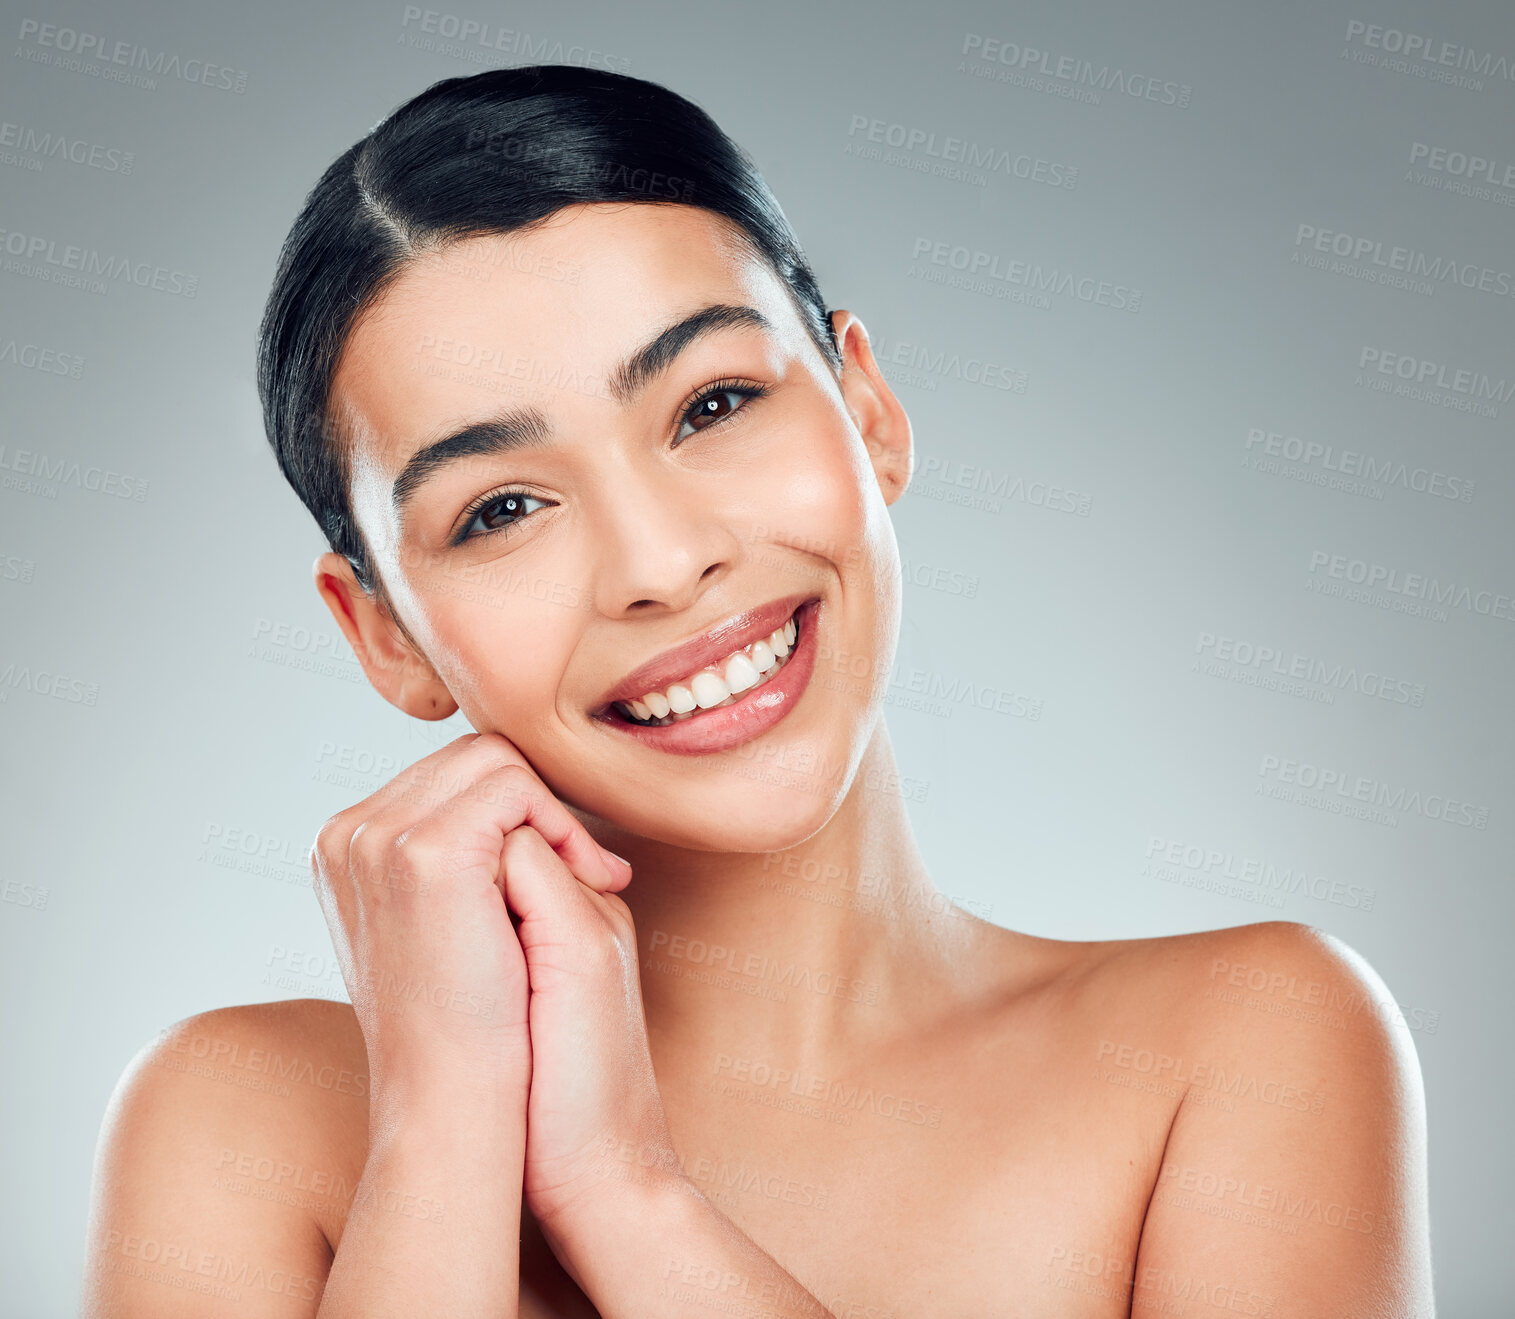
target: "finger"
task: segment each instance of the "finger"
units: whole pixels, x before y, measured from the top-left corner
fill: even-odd
[[[404,769],[370,795],[328,818],[320,828],[312,854],[313,870],[319,860],[318,897],[323,893],[322,877],[333,879],[356,860],[354,844],[360,834],[371,840],[381,833],[402,833],[405,824],[422,816],[437,803],[427,796],[427,787],[446,777],[440,771],[452,764],[450,777],[457,780],[460,769],[468,764],[472,747],[479,739],[477,734],[464,735]],[[327,903],[323,895],[322,905],[325,911]]]
[[[615,928],[586,886],[580,883],[543,836],[530,825],[516,828],[506,837],[502,853],[502,883],[507,906],[519,921],[519,938],[540,979],[544,951],[563,954],[560,960],[554,956],[550,970],[581,973],[586,959],[603,953],[607,968],[620,960]]]
[[[353,807],[352,832],[361,831],[371,839],[394,837],[415,827],[433,811],[450,811],[452,801],[479,791],[481,782],[503,768],[515,767],[535,785],[533,807],[541,810],[542,833],[557,848],[566,848],[562,855],[582,880],[599,889],[615,891],[625,887],[632,873],[629,864],[600,846],[584,826],[561,805],[513,743],[499,733],[465,735],[407,768],[365,801],[363,814]],[[527,817],[501,821],[505,832],[523,822]]]
[[[490,770],[504,763],[526,763],[516,747],[501,735],[469,733],[459,737],[404,768],[366,798],[332,818],[336,821],[346,820],[354,832],[362,824],[377,826],[382,822],[397,833],[403,831],[404,823],[418,821]]]
[[[440,805],[490,769],[500,764],[507,748],[514,749],[503,737],[475,734],[463,735],[403,769],[366,799],[369,819],[397,807],[413,807],[417,818]]]
[[[608,883],[593,885],[603,891],[618,891],[628,884],[632,875],[632,868],[629,862],[598,843],[578,819],[561,802],[515,745],[500,733],[481,735],[493,745],[485,751],[497,749],[506,764],[516,764],[537,782],[551,812],[550,829],[544,829],[533,820],[533,825],[556,850],[560,846],[554,834],[559,827],[566,828],[576,841],[583,840],[593,847],[604,861],[608,872]]]
[[[491,811],[491,817],[503,838],[522,825],[529,825],[553,850],[578,881],[597,891],[612,891],[625,887],[630,868],[610,862],[610,855],[528,766],[509,764],[483,776],[471,787],[467,795]]]
[[[575,880],[599,892],[624,886],[621,872],[611,869],[602,850],[585,828],[528,768],[508,763],[487,772],[421,818],[413,821],[407,808],[398,803],[355,834],[352,849],[353,873],[361,873],[366,862],[387,861],[399,844],[414,865],[422,867],[439,879],[448,874],[467,874],[500,885],[502,842],[519,826],[530,824],[558,855]]]

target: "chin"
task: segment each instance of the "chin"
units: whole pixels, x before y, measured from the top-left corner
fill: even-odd
[[[834,802],[828,801],[819,807],[813,806],[805,813],[788,810],[774,800],[755,803],[757,809],[747,813],[751,818],[726,818],[716,827],[670,830],[665,827],[634,830],[641,836],[674,847],[696,852],[760,854],[785,851],[800,845],[820,831],[832,817],[841,795]]]
[[[641,784],[645,792],[629,799],[620,787],[611,800],[598,793],[601,818],[641,838],[693,851],[761,853],[789,849],[812,837],[831,820],[847,796],[861,753],[825,756],[813,750],[807,760],[800,752],[801,744],[780,745],[761,750],[754,743],[748,757],[732,752],[706,764],[693,782],[686,777],[662,790],[650,779]],[[808,772],[792,766],[811,764]]]

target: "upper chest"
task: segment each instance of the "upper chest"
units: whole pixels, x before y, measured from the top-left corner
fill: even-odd
[[[684,1176],[841,1319],[881,1319],[908,1314],[1125,1317],[1141,1228],[1177,1100],[1172,1096],[1113,1085],[1096,1061],[1102,1032],[1085,1025],[1042,1033],[1031,1025],[938,1037],[861,1067],[841,1068],[829,1075],[736,1054],[703,1074],[682,1072],[665,1090],[665,1105]],[[636,1177],[639,1151],[625,1145],[609,1155],[610,1175]]]
[[[655,1059],[669,1125],[684,1176],[840,1319],[891,1319],[914,1314],[1106,1319],[1130,1314],[1130,1288],[1145,1215],[1179,1099],[1167,1090],[1122,1084],[1129,1076],[1102,1063],[1110,1042],[1151,1029],[1152,1015],[1125,995],[1119,1011],[1027,1008],[929,1033],[845,1065],[804,1066],[754,1050],[728,1049],[700,1061]],[[523,1211],[522,1316],[595,1315]],[[606,1146],[604,1175],[629,1180],[646,1177],[651,1156],[629,1144]],[[362,1150],[353,1149],[354,1175],[361,1174]],[[701,1285],[674,1275],[670,1287]],[[717,1308],[732,1297],[702,1297]]]

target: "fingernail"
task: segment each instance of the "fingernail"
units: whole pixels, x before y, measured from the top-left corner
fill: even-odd
[[[602,846],[602,850],[609,856],[620,862],[628,869],[632,869],[631,863],[624,858],[609,849]]]

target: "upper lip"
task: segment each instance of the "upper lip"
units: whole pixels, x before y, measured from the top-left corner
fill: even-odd
[[[757,640],[765,638],[782,625],[800,606],[816,598],[813,593],[802,592],[780,598],[729,617],[696,636],[656,656],[632,672],[602,698],[601,711],[616,702],[638,700],[647,693],[657,691],[708,666]]]

